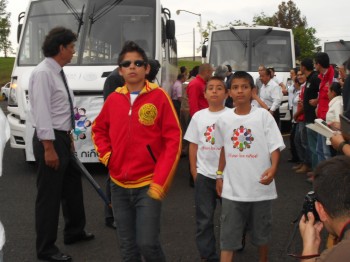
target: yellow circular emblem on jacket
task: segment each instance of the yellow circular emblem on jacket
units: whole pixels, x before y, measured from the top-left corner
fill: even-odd
[[[139,117],[139,121],[141,124],[149,126],[154,124],[155,120],[157,116],[157,109],[155,105],[151,104],[145,104],[140,108],[138,113]]]

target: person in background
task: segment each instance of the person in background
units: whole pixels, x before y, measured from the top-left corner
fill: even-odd
[[[346,156],[336,156],[319,164],[315,170],[313,185],[316,198],[314,205],[320,220],[316,221],[313,212],[308,212],[306,217],[304,214],[299,223],[300,232],[303,242],[303,250],[300,258],[302,262],[341,262],[349,261],[350,255],[350,194],[349,190],[350,186],[350,157]],[[321,232],[324,227],[330,235],[337,237],[337,244],[323,251],[319,254],[322,240],[321,236]]]
[[[214,72],[214,76],[220,77],[223,81],[225,81],[228,73],[228,69],[226,65],[221,65],[217,66]]]
[[[6,117],[1,108],[0,109],[0,126],[2,127],[0,130],[0,177],[2,176],[2,172],[3,168],[2,164],[3,162],[3,155],[6,144],[10,137],[10,127]],[[5,243],[5,230],[0,220],[0,262],[3,262],[3,247]]]
[[[231,89],[230,88],[230,86],[232,79],[233,74],[231,65],[227,64],[226,66],[228,69],[228,71],[225,83],[227,90]],[[229,96],[228,96],[225,101],[225,107],[232,108],[234,107],[232,98]]]
[[[327,53],[320,52],[316,54],[314,61],[315,68],[319,73],[318,77],[321,81],[319,87],[319,93],[318,98],[314,101],[314,105],[317,105],[317,113],[316,111],[317,118],[324,120],[326,119],[326,114],[328,110],[329,102],[328,94],[328,90],[332,83],[334,79],[334,72],[333,68],[330,64],[329,57]],[[330,152],[329,148],[326,143],[326,138],[320,134],[317,135],[317,147],[318,163],[330,157]]]
[[[343,113],[342,94],[341,96],[342,90],[342,88],[339,82],[333,82],[331,86],[329,87],[328,91],[329,103],[329,107],[326,116],[326,122],[329,126],[330,125],[337,123],[340,127],[340,119],[339,115]],[[330,150],[331,156],[335,156],[338,152],[331,147],[330,146]],[[327,139],[327,145],[331,145],[331,143],[329,139]]]
[[[303,107],[305,119],[305,125],[313,123],[316,118],[316,104],[314,102],[316,98],[317,100],[320,81],[317,75],[317,71],[314,71],[313,62],[311,58],[306,58],[301,61],[300,71],[306,76],[306,83],[305,87],[303,103]],[[318,164],[318,159],[316,150],[317,140],[317,133],[311,129],[307,128],[306,130],[307,134],[308,151],[311,157],[311,167],[312,171]]]
[[[180,113],[182,98],[182,85],[185,81],[186,79],[186,75],[184,74],[180,74],[177,76],[177,80],[174,83],[171,88],[171,95],[172,101],[174,105],[175,109],[177,113],[178,118],[180,118]]]
[[[269,69],[266,69],[262,71],[261,76],[261,80],[263,84],[260,90],[260,96],[261,100],[265,103],[268,108],[268,110],[274,118],[278,126],[280,126],[280,120],[279,109],[281,102],[282,97],[282,93],[281,89],[271,77],[271,73]]]
[[[268,244],[271,238],[272,218],[272,200],[277,198],[277,194],[274,180],[277,170],[281,151],[285,148],[282,136],[276,123],[270,113],[264,109],[251,106],[252,92],[254,85],[254,80],[246,71],[236,71],[232,80],[230,92],[235,104],[234,110],[226,110],[217,121],[215,127],[215,143],[217,148],[221,148],[216,181],[217,194],[222,197],[222,206],[220,236],[221,262],[232,262],[236,251],[242,247],[242,235],[248,223],[252,243],[259,247],[259,261],[264,262],[268,261]]]
[[[208,103],[204,96],[205,87],[208,80],[212,75],[213,71],[214,71],[211,65],[206,63],[199,66],[199,72],[195,79],[192,80],[188,85],[187,89],[187,93],[189,104],[190,116],[192,117],[196,112],[200,110],[208,107]]]
[[[338,67],[338,76],[337,80],[343,88],[345,80],[347,76],[346,69],[347,61],[345,61],[340,65]]]
[[[307,132],[305,124],[305,118],[303,102],[306,88],[306,76],[300,71],[297,72],[297,80],[300,84],[300,90],[298,91],[298,95],[294,100],[293,104],[297,103],[297,109],[295,113],[294,111],[293,118],[297,124],[296,130],[295,141],[296,150],[300,160],[300,164],[293,167],[293,168],[297,174],[303,174],[311,171],[311,155],[308,149],[307,138]]]
[[[274,67],[270,67],[268,68],[270,71],[271,75],[271,79],[276,82],[279,87],[280,85],[280,87],[282,91],[283,95],[288,95],[288,92],[286,87],[284,83],[283,84],[283,80],[279,79],[279,77],[275,74],[275,70]]]
[[[292,118],[292,125],[290,135],[290,148],[291,156],[292,156],[288,161],[288,162],[299,163],[301,162],[301,154],[297,150],[296,138],[298,130],[298,124],[297,120],[293,117]],[[291,115],[294,116],[294,115],[298,110],[298,104],[301,87],[301,84],[297,78],[296,77],[293,81],[293,97],[292,97],[290,106],[292,110],[292,111]]]
[[[187,79],[187,81],[182,84],[182,98],[180,112],[180,120],[181,128],[184,135],[190,122],[189,104],[188,102],[187,89],[188,85],[192,80],[196,78],[197,74],[198,74],[199,66],[194,66],[190,72],[189,73],[189,79]],[[189,144],[187,140],[183,139],[182,142],[182,151],[181,156],[187,156],[188,154]]]
[[[350,119],[350,74],[348,73],[345,79],[342,92],[343,98],[343,112],[344,116]],[[346,64],[346,72],[349,72],[350,70],[350,58],[349,58]]]
[[[208,101],[209,107],[196,112],[192,118],[184,138],[190,142],[189,156],[191,173],[195,183],[195,194],[196,224],[197,228],[196,239],[197,248],[203,261],[220,261],[216,250],[216,243],[214,231],[214,215],[217,203],[216,184],[216,172],[218,164],[220,148],[216,148],[215,140],[215,123],[222,113],[230,109],[225,107],[223,103],[227,96],[228,91],[221,77],[214,76],[209,79],[205,91],[205,97]],[[212,150],[207,150],[208,147],[215,148]]]
[[[184,74],[186,77],[187,79],[188,72],[187,68],[185,66],[181,66],[180,69],[180,74]]]
[[[294,140],[295,132],[296,134],[297,123],[293,118],[294,113],[297,111],[297,104],[300,92],[300,84],[297,78],[297,74],[298,68],[294,68],[290,70],[290,77],[288,81],[287,80],[288,100],[288,106],[290,113],[292,117],[292,127],[290,137],[290,148],[292,157],[287,161],[289,162],[296,163],[300,162],[300,160],[297,153],[295,144]],[[296,90],[295,85],[298,85],[298,90]]]
[[[257,92],[259,95],[260,88],[261,88],[263,84],[261,80],[261,75],[266,68],[264,65],[260,65],[258,68],[258,72],[259,76],[256,78],[255,83],[255,87],[257,88]]]
[[[111,195],[113,213],[117,227],[117,234],[121,250],[123,261],[141,261],[143,256],[144,261],[167,261],[160,243],[161,216],[162,202],[167,193],[175,174],[181,151],[181,130],[175,110],[166,92],[156,84],[150,82],[145,78],[150,69],[145,51],[132,41],[127,41],[123,47],[118,57],[119,73],[125,80],[125,85],[119,88],[108,97],[92,126],[92,138],[99,156],[99,160],[108,167],[111,180]],[[118,112],[118,117],[115,117],[115,112]]]
[[[93,239],[94,235],[84,230],[86,224],[81,175],[81,170],[74,155],[74,146],[72,132],[75,126],[74,109],[74,98],[73,91],[69,89],[66,77],[63,71],[63,67],[70,62],[75,52],[75,43],[78,37],[71,30],[61,27],[51,29],[43,42],[42,49],[45,59],[35,67],[30,77],[28,90],[30,109],[30,117],[35,128],[33,140],[33,151],[38,164],[37,185],[37,194],[35,206],[36,250],[38,259],[53,261],[72,261],[71,256],[61,253],[55,244],[59,222],[60,205],[62,206],[63,216],[65,222],[64,231],[64,244],[69,245],[81,241],[88,241]]]

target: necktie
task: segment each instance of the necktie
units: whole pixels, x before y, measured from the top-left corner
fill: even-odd
[[[68,86],[65,75],[63,70],[63,68],[60,72],[65,87],[68,95],[70,107],[71,121],[71,127],[74,131],[75,125],[75,119],[73,105],[72,99],[70,94]]]

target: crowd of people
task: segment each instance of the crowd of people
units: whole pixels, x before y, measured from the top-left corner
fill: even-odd
[[[235,252],[243,248],[242,244],[248,227],[252,237],[252,243],[259,247],[260,261],[267,261],[268,243],[271,230],[270,224],[261,223],[262,217],[271,211],[270,202],[274,197],[274,182],[275,169],[279,160],[279,152],[284,148],[283,139],[279,142],[280,130],[279,109],[283,95],[288,95],[289,108],[292,116],[292,126],[290,136],[290,146],[292,158],[287,161],[296,163],[292,168],[298,174],[305,174],[307,182],[313,183],[315,192],[323,201],[316,199],[316,208],[321,214],[321,221],[316,221],[311,213],[300,220],[301,235],[304,241],[304,249],[300,258],[306,261],[346,261],[350,254],[347,250],[349,234],[345,232],[350,226],[350,209],[346,202],[350,200],[348,190],[350,179],[350,170],[346,168],[350,158],[336,156],[345,154],[350,157],[349,130],[341,130],[340,115],[350,119],[350,78],[347,74],[350,70],[350,59],[341,65],[331,65],[327,53],[318,52],[313,59],[309,58],[303,59],[298,68],[292,68],[287,86],[278,78],[273,68],[262,65],[258,68],[259,76],[254,83],[246,72],[232,72],[230,65],[221,65],[213,68],[208,64],[201,65],[198,70],[207,74],[199,74],[194,82],[190,81],[185,87],[189,106],[190,124],[183,126],[184,142],[189,142],[189,150],[190,172],[194,181],[197,231],[196,238],[197,247],[203,261],[229,261],[233,260]],[[217,253],[213,228],[213,220],[218,194],[222,205],[220,240],[221,254]],[[262,141],[267,143],[267,151],[258,155],[267,157],[265,165],[255,164],[251,154],[249,160],[241,152],[249,149],[250,153],[255,153],[252,146]],[[320,240],[320,231],[324,224],[331,237],[343,242],[319,255]],[[326,137],[306,126],[315,122],[315,118],[321,120],[334,131],[332,137]],[[252,177],[261,174],[259,183],[268,187],[260,189],[266,193],[256,194],[256,199],[249,190],[249,195],[243,188],[252,188]],[[342,178],[345,184],[341,187],[328,192],[324,191],[328,184],[339,171],[334,183],[340,183]],[[259,127],[261,138],[253,129],[246,126],[252,120],[251,127],[259,123],[258,118],[269,124]],[[265,135],[264,128],[268,129],[268,134],[273,136],[275,144]],[[270,112],[268,119],[264,114],[258,117],[252,115],[257,113]],[[339,205],[333,209],[329,207],[339,200]],[[257,169],[247,171],[247,167],[253,166]],[[337,197],[332,197],[332,192],[338,192]],[[242,174],[250,178],[245,181]],[[256,227],[257,219],[261,225]],[[183,154],[188,150],[186,145]],[[264,142],[259,148],[264,148]],[[331,169],[338,163],[337,168]],[[275,121],[271,122],[271,115]],[[247,213],[246,209],[253,210]],[[267,182],[263,180],[266,176]]]
[[[299,258],[305,261],[346,261],[350,256],[349,242],[350,238],[350,149],[348,133],[340,123],[350,118],[350,75],[345,75],[350,69],[350,59],[342,65],[331,65],[327,53],[317,53],[315,58],[302,60],[299,68],[293,68],[287,86],[277,77],[274,68],[263,65],[259,65],[259,77],[255,81],[251,75],[244,71],[233,72],[230,65],[213,66],[205,63],[193,68],[190,72],[182,66],[169,95],[153,81],[160,67],[157,61],[149,60],[144,50],[134,42],[127,41],[118,56],[118,68],[107,77],[104,88],[104,105],[92,125],[92,138],[100,160],[108,169],[107,189],[111,207],[106,209],[106,225],[116,230],[123,261],[166,261],[160,239],[162,201],[166,196],[174,176],[181,156],[189,158],[190,185],[195,189],[196,243],[201,261],[232,262],[236,253],[244,247],[245,234],[250,234],[250,241],[258,247],[259,261],[268,261],[268,250],[272,229],[272,201],[277,198],[275,179],[280,159],[280,152],[286,147],[280,131],[279,108],[283,95],[289,94],[289,104],[293,117],[291,136],[291,150],[295,173],[305,173],[313,184],[316,197],[314,204],[320,219],[316,220],[312,211],[300,219],[300,231],[303,241],[303,250]],[[85,230],[85,216],[81,178],[81,172],[75,156],[71,130],[74,126],[74,95],[68,85],[63,68],[73,57],[77,36],[69,29],[58,27],[49,32],[43,44],[44,59],[34,70],[29,81],[30,116],[35,129],[33,140],[35,157],[38,163],[37,196],[35,205],[36,251],[38,259],[49,261],[72,261],[71,256],[62,253],[56,245],[60,206],[62,206],[64,222],[64,243],[68,245],[94,239],[94,235]],[[314,123],[315,119],[321,119],[335,132],[328,138],[308,128],[308,124]],[[214,213],[219,201],[221,205],[220,251],[216,250],[216,240],[214,230]],[[334,246],[319,254],[321,240],[320,233],[324,226],[334,239]],[[2,229],[0,223],[0,250],[3,243]]]

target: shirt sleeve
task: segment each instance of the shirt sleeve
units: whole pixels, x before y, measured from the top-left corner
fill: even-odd
[[[161,109],[162,137],[162,142],[163,144],[162,151],[158,158],[154,171],[153,179],[148,192],[148,195],[154,199],[158,200],[162,200],[165,196],[168,191],[174,177],[181,153],[181,148],[182,134],[180,126],[175,109],[171,101],[170,97],[162,89],[163,95],[158,97],[161,99],[165,99],[164,103]]]
[[[109,118],[109,111],[108,109],[110,105],[109,101],[111,101],[112,100],[107,100],[103,106],[101,111],[94,121],[92,125],[92,140],[94,144],[96,152],[98,153],[99,160],[106,166],[108,165],[109,160],[111,153],[112,148],[110,139],[109,134],[110,119]]]
[[[199,138],[198,129],[197,124],[198,126],[197,119],[197,114],[195,114],[192,118],[187,129],[185,134],[184,139],[190,142],[195,144],[199,144]]]
[[[52,121],[51,113],[51,106],[52,86],[53,82],[49,72],[45,71],[40,71],[35,73],[34,73],[30,79],[30,89],[29,96],[30,100],[31,112],[33,119],[33,123],[36,129],[37,135],[40,140],[54,140],[55,138]]]
[[[271,111],[275,111],[280,107],[281,101],[282,96],[283,96],[281,88],[278,86],[274,86],[271,92],[271,96],[272,100],[273,101],[270,109]]]
[[[263,112],[264,115],[263,120],[264,118],[265,130],[265,138],[266,136],[269,152],[271,153],[277,149],[281,151],[285,148],[285,146],[282,135],[281,134],[276,122],[272,115],[266,111]]]

